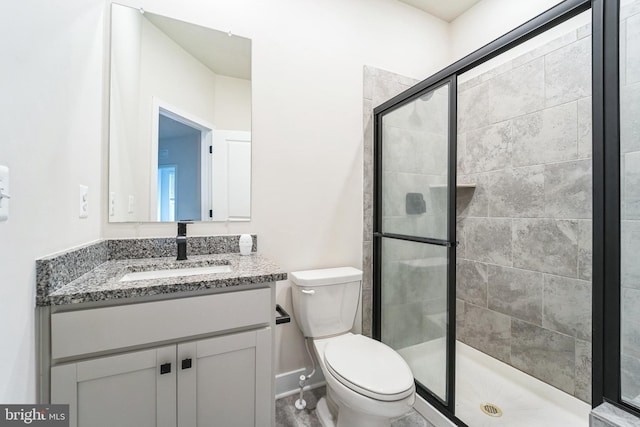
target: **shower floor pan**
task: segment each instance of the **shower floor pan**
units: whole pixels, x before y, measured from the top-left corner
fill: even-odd
[[[590,405],[564,392],[458,341],[456,347],[457,356],[456,377],[456,416],[471,427],[561,427],[589,427]],[[398,350],[411,367],[415,377],[439,395],[444,395],[444,371],[435,372],[437,368],[445,366],[445,359],[443,338]]]

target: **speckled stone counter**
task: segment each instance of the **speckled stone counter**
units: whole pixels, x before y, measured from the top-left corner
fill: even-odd
[[[36,305],[43,306],[97,302],[184,292],[205,293],[213,289],[273,282],[286,279],[287,275],[280,267],[255,252],[248,256],[242,256],[238,253],[219,253],[201,254],[206,251],[217,252],[234,249],[233,243],[240,236],[214,236],[210,238],[192,238],[199,246],[198,255],[190,255],[186,261],[175,261],[175,255],[168,256],[171,245],[163,241],[170,239],[136,239],[113,241],[102,241],[36,261],[37,285]],[[210,266],[229,265],[230,271],[224,272],[142,280],[121,281],[124,275],[135,272],[154,270],[167,270]],[[124,258],[123,253],[128,253],[130,257]],[[216,244],[207,245],[209,241]],[[220,237],[228,239],[214,239]]]

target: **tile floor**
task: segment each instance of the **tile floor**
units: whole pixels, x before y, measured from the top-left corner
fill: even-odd
[[[306,391],[303,396],[307,403],[307,407],[303,410],[297,410],[294,405],[295,402],[298,398],[298,394],[276,400],[276,427],[322,427],[315,413],[316,402],[325,394],[325,388],[321,387],[312,390]],[[393,427],[432,427],[418,412],[413,411],[391,422]]]

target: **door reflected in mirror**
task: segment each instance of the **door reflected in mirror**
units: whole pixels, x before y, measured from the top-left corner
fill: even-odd
[[[199,26],[112,3],[110,127],[109,160],[109,222],[194,221],[208,221],[251,220],[251,40],[228,33]]]

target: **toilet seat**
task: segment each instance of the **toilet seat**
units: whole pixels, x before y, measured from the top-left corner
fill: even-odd
[[[399,354],[385,344],[363,336],[347,334],[330,340],[326,345],[323,356],[327,369],[332,376],[345,386],[354,391],[370,398],[381,401],[395,401],[403,399],[411,395],[414,391],[414,380],[413,375],[409,367]]]

